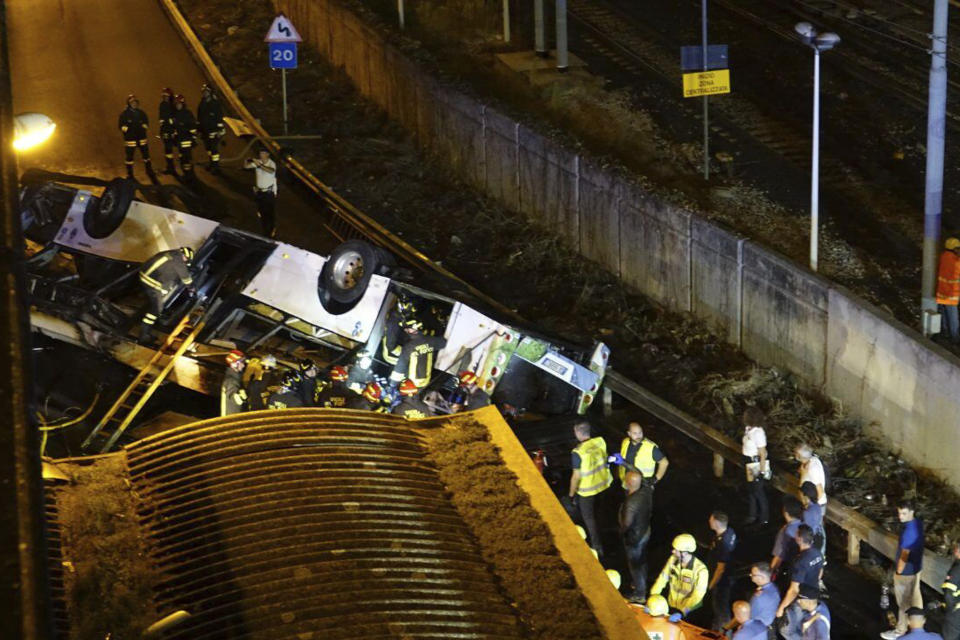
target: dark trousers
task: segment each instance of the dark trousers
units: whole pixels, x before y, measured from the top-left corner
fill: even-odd
[[[640,541],[633,545],[624,544],[628,566],[630,572],[632,583],[632,591],[629,597],[645,600],[647,592],[647,577],[646,548],[650,538],[650,531],[649,528],[647,532]]]
[[[148,170],[151,166],[149,148],[147,139],[140,140],[125,140],[125,164],[128,170],[128,174],[132,175],[135,153],[138,148]]]
[[[181,168],[185,174],[193,174],[192,148],[193,146],[193,140],[181,141],[178,143]]]
[[[942,317],[942,323],[941,332],[946,335],[949,339],[955,342],[960,341],[960,308],[956,305],[950,305],[938,304],[938,310]]]
[[[591,547],[602,557],[603,551],[599,528],[597,523],[595,509],[597,499],[601,494],[590,496],[580,496],[578,501],[581,513],[588,536],[588,541]]]
[[[205,147],[209,155],[212,166],[216,166],[220,160],[219,147],[219,137],[215,134],[204,134],[203,138]]]
[[[731,599],[732,581],[730,576],[724,575],[715,586],[711,593],[711,601],[713,617],[712,622],[712,630],[720,630],[732,618],[731,605]]]
[[[162,313],[167,298],[159,291],[153,288],[145,287],[145,292],[148,299],[148,306],[141,321],[140,334],[141,340],[146,341],[152,338],[154,326]]]
[[[276,194],[271,191],[257,191],[255,195],[258,217],[259,217],[264,235],[273,239],[276,235],[275,226],[275,210]],[[580,498],[582,504],[584,497]],[[591,533],[591,540],[593,539]]]
[[[960,610],[954,610],[945,615],[941,634],[944,640],[960,640]]]
[[[769,521],[769,505],[765,487],[766,481],[761,477],[747,483],[748,519],[763,522]]]

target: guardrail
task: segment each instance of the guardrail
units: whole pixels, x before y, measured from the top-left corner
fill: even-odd
[[[279,146],[240,100],[172,0],[159,0],[192,54],[235,112],[243,118],[256,134],[302,183],[321,198],[330,212],[338,221],[373,243],[390,250],[413,266],[430,271],[457,283],[472,295],[511,317],[519,318],[517,313],[462,280],[395,235],[334,192],[291,156],[281,154]],[[605,376],[605,393],[615,392],[639,408],[713,451],[715,473],[722,472],[724,460],[742,465],[742,458],[739,445],[729,438],[613,370]],[[860,544],[864,542],[892,561],[896,552],[897,538],[878,524],[849,507],[832,500],[828,503],[825,518],[848,533],[848,563],[858,564]],[[951,561],[927,549],[924,555],[923,581],[938,591]],[[779,475],[772,480],[773,486],[785,493],[797,494],[797,482],[794,477]]]

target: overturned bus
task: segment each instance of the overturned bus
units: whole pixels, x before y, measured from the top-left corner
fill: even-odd
[[[98,197],[90,190],[51,180],[29,180],[21,190],[20,209],[27,245],[27,282],[33,330],[58,339],[105,352],[137,369],[150,359],[152,348],[137,344],[136,329],[147,303],[136,274],[141,264],[163,250],[192,247],[195,297],[182,292],[170,300],[155,327],[170,333],[201,299],[205,311],[197,339],[168,379],[210,394],[219,386],[224,351],[235,347],[250,353],[273,353],[283,363],[309,357],[321,365],[347,363],[386,377],[391,369],[379,347],[399,301],[414,301],[422,316],[446,342],[436,358],[431,389],[452,388],[459,370],[475,371],[480,386],[496,402],[544,414],[584,413],[597,395],[610,356],[603,342],[584,347],[549,337],[449,284],[397,262],[387,250],[359,239],[342,242],[326,256],[230,227],[203,217],[136,199],[137,182],[120,179],[110,181]]]

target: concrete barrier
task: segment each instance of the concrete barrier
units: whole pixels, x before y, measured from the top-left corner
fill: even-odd
[[[446,160],[466,181],[563,236],[572,248],[621,277],[625,282],[671,309],[696,314],[760,364],[784,368],[843,403],[843,407],[869,423],[868,432],[960,489],[960,459],[950,455],[951,444],[960,430],[960,359],[945,352],[887,315],[802,267],[664,200],[544,135],[534,131],[479,100],[434,80],[384,37],[335,0],[273,0],[276,7],[290,17],[312,47],[347,72],[360,91],[416,135],[419,144]]]

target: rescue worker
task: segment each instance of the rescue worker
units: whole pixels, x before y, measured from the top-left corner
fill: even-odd
[[[399,385],[398,390],[401,397],[400,403],[393,408],[392,413],[403,417],[407,419],[419,419],[430,417],[433,413],[428,405],[421,400],[418,396],[420,391],[412,380],[406,379]]]
[[[950,237],[945,240],[945,249],[942,253],[939,260],[938,277],[936,292],[936,301],[938,305],[938,309],[943,319],[945,333],[947,338],[954,343],[960,342],[960,287],[960,256],[958,252],[960,248],[960,238]]]
[[[185,98],[181,93],[174,97],[174,126],[181,168],[186,179],[191,181],[195,179],[195,175],[193,167],[192,150],[196,141],[197,125],[194,116],[187,107]]]
[[[195,253],[191,247],[183,247],[157,253],[139,267],[139,277],[148,298],[148,308],[142,319],[140,340],[146,342],[152,339],[152,330],[168,302],[172,299],[184,288],[192,289],[193,279],[189,269]]]
[[[591,425],[587,422],[578,422],[574,427],[574,434],[579,443],[572,451],[572,471],[568,494],[572,503],[579,506],[579,510],[588,533],[590,546],[596,551],[598,558],[603,558],[603,547],[596,518],[595,507],[597,497],[612,484],[612,476],[608,467],[606,443],[601,436],[591,437]]]
[[[317,396],[317,406],[335,408],[345,408],[350,400],[356,397],[357,393],[349,389],[347,382],[349,377],[349,373],[346,367],[336,365],[331,368],[328,376],[329,382]]]
[[[119,116],[118,121],[118,127],[121,131],[125,147],[125,162],[128,178],[134,178],[134,159],[135,151],[139,149],[148,176],[152,181],[156,180],[150,158],[148,142],[148,117],[144,111],[139,108],[139,102],[135,95],[129,94],[126,100],[126,106]]]
[[[627,471],[637,471],[644,477],[644,482],[653,486],[663,478],[667,470],[669,461],[656,444],[645,437],[642,427],[638,422],[631,422],[628,427],[627,436],[621,443],[619,454],[614,456],[610,461],[620,466],[618,472],[622,484]]]
[[[799,631],[801,640],[830,640],[831,615],[825,604],[819,601],[819,594],[818,590],[805,584],[800,590],[797,599],[798,606],[803,611]]]
[[[686,635],[678,623],[680,618],[678,613],[668,617],[669,611],[669,606],[665,598],[656,594],[648,599],[645,607],[632,607],[641,627],[650,638],[658,638],[662,640],[686,640]]]
[[[785,523],[778,532],[772,552],[772,558],[770,564],[771,569],[774,573],[774,581],[781,572],[782,567],[789,567],[791,562],[798,551],[795,539],[797,530],[801,523],[802,509],[799,501],[791,496],[786,496],[783,501],[782,515]]]
[[[302,406],[315,406],[315,402],[319,391],[317,378],[319,371],[317,364],[313,361],[309,359],[301,359],[298,364],[299,372],[299,377],[297,387],[298,392],[301,396]]]
[[[220,159],[219,147],[221,138],[225,135],[222,106],[215,92],[211,86],[205,83],[201,88],[201,99],[198,104],[197,111],[198,128],[209,156],[208,170],[215,175],[220,175],[219,163]]]
[[[221,415],[230,415],[242,412],[247,400],[247,393],[242,384],[242,374],[246,365],[246,359],[242,351],[234,349],[227,354],[225,359],[227,366],[221,388]]]
[[[244,371],[242,379],[243,385],[247,390],[249,410],[264,410],[271,393],[270,389],[273,385],[277,363],[275,356],[268,354],[262,357],[250,359]]]
[[[619,525],[633,586],[626,598],[631,602],[642,602],[646,601],[647,581],[646,548],[650,538],[653,495],[652,486],[643,484],[642,477],[638,472],[627,472],[624,482],[628,494],[621,506],[619,514]]]
[[[413,316],[415,309],[413,302],[401,294],[397,299],[395,307],[389,311],[385,320],[383,334],[381,340],[381,357],[386,364],[392,366],[396,364],[402,350],[404,334],[401,322]]]
[[[730,565],[737,545],[737,537],[735,531],[729,525],[729,517],[724,511],[714,511],[708,519],[708,525],[715,535],[709,549],[707,566],[710,573],[710,580],[708,586],[708,590],[711,594],[713,617],[712,626],[713,630],[720,630],[729,622],[731,610],[730,606],[731,590],[733,586],[733,569]]]
[[[823,558],[818,549],[813,547],[814,535],[809,526],[800,524],[796,534],[796,541],[799,552],[791,562],[789,580],[789,586],[782,599],[776,613],[777,619],[787,615],[787,622],[781,630],[782,635],[788,640],[800,640],[800,635],[796,632],[803,612],[795,602],[801,586],[806,586],[819,593],[823,570]]]
[[[423,324],[417,318],[409,318],[401,322],[406,334],[406,338],[397,361],[390,376],[391,383],[398,384],[406,378],[412,380],[421,391],[430,383],[436,356],[446,341],[441,336],[429,336],[422,334]]]
[[[940,634],[926,631],[924,628],[926,621],[926,616],[924,610],[919,607],[909,607],[906,612],[909,630],[905,635],[901,636],[904,640],[944,640],[944,636]]]
[[[380,411],[382,406],[380,401],[382,394],[382,388],[376,381],[370,381],[364,388],[361,394],[350,399],[346,404],[346,408],[358,410],[373,411]]]
[[[174,120],[174,94],[171,88],[164,88],[161,93],[161,99],[158,109],[158,117],[160,138],[163,144],[166,167],[163,173],[169,175],[177,176],[174,161],[174,152],[177,143],[176,136],[176,128]]]
[[[758,619],[753,617],[750,605],[747,601],[740,600],[733,603],[732,608],[734,626],[731,628],[735,629],[731,640],[767,640],[768,636],[768,628],[763,622]]]
[[[684,617],[701,606],[708,584],[708,572],[706,567],[694,554],[698,545],[692,535],[685,533],[674,537],[672,553],[651,589],[652,595],[660,595],[664,588],[668,587],[667,601],[670,607],[679,611]]]
[[[943,593],[945,609],[945,614],[942,629],[943,640],[960,640],[960,543],[954,542],[952,549],[952,555],[954,560],[941,586]]]
[[[291,371],[287,371],[283,376],[276,390],[271,394],[267,404],[267,408],[272,409],[279,409],[298,408],[304,406],[301,397],[298,386],[301,377],[295,372]]]
[[[477,376],[473,371],[466,370],[460,372],[458,376],[459,384],[458,388],[451,398],[451,413],[457,413],[466,410],[473,410],[488,406],[490,403],[490,398],[488,394],[478,387],[477,380]]]
[[[276,238],[275,213],[275,207],[277,195],[277,174],[276,165],[270,157],[269,151],[265,148],[260,148],[256,158],[248,158],[243,165],[244,170],[253,170],[255,174],[255,181],[254,190],[258,216],[260,220],[263,235],[272,238]]]

